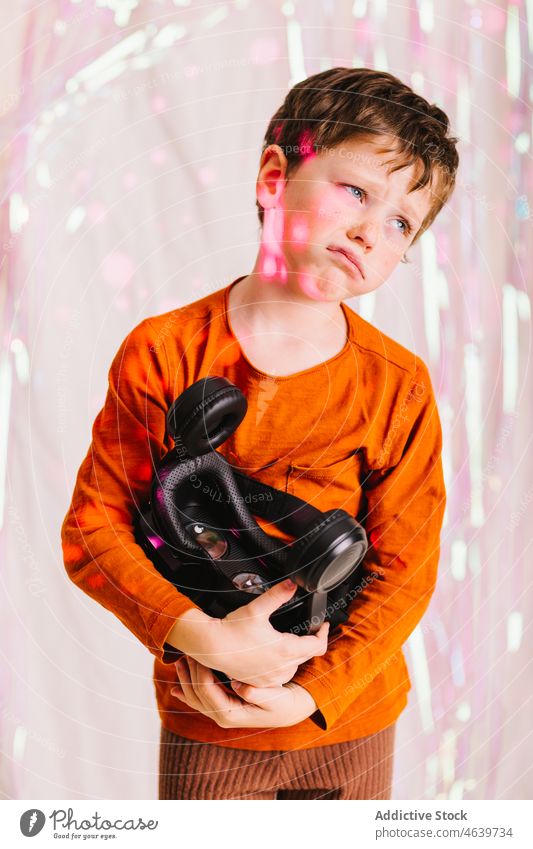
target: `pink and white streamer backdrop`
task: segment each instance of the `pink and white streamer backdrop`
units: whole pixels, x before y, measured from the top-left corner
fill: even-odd
[[[448,504],[443,531],[440,579],[427,615],[408,641],[407,656],[413,685],[408,708],[400,719],[394,782],[395,799],[530,798],[533,789],[531,731],[531,528],[533,524],[531,336],[531,123],[533,2],[342,0],[236,0],[212,3],[183,0],[48,0],[2,9],[0,272],[3,349],[0,365],[0,511],[2,523],[1,794],[4,798],[155,798],[159,725],[151,682],[152,658],[118,621],[70,583],[63,568],[59,532],[94,419],[104,400],[109,363],[125,334],[143,318],[192,301],[250,271],[258,243],[254,185],[262,137],[270,117],[292,84],[327,67],[364,65],[392,72],[449,113],[462,161],[455,194],[434,225],[381,289],[349,305],[428,362],[441,411]]]

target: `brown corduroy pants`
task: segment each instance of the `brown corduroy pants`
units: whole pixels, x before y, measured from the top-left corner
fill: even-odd
[[[379,732],[353,741],[297,751],[258,751],[229,748],[190,740],[177,735],[162,727],[161,733],[159,769],[159,799],[215,800],[232,799],[391,799],[391,790],[396,723]]]

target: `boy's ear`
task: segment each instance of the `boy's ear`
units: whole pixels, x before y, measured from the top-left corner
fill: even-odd
[[[276,144],[268,145],[263,152],[259,171],[256,183],[256,197],[263,209],[269,209],[278,206],[285,187],[288,160],[280,146]]]

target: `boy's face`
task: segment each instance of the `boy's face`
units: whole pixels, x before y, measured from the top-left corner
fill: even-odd
[[[257,197],[264,210],[264,217],[259,270],[264,279],[288,285],[294,293],[322,301],[339,301],[373,291],[386,281],[409,247],[434,201],[428,186],[408,194],[407,189],[415,175],[415,165],[387,174],[394,165],[394,152],[380,153],[378,148],[393,147],[393,140],[381,136],[378,142],[359,139],[347,140],[338,146],[304,158],[299,166],[285,179],[287,160],[281,147],[273,144],[263,152],[257,184]],[[342,250],[351,253],[360,270],[343,255]]]

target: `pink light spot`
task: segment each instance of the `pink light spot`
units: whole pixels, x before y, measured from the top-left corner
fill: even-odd
[[[307,296],[315,300],[322,300],[322,294],[317,284],[316,278],[312,275],[306,272],[298,272],[298,278],[300,286]]]
[[[117,251],[107,255],[102,262],[102,273],[105,280],[108,284],[114,288],[120,288],[129,284],[135,271],[135,267],[133,261],[129,255],[125,253]]]
[[[300,156],[305,161],[314,158],[316,154],[313,148],[314,140],[314,133],[307,129],[302,132],[299,142]]]
[[[198,178],[201,184],[205,186],[211,184],[215,180],[216,174],[215,169],[210,166],[205,166],[197,170]]]
[[[215,360],[217,368],[229,368],[241,359],[241,350],[237,340],[234,343],[225,347],[223,351],[219,353]]]
[[[262,275],[268,278],[275,276],[277,264],[275,258],[272,253],[266,252],[262,258],[262,262],[261,271]]]
[[[79,169],[76,173],[74,179],[74,183],[76,187],[80,186],[84,187],[88,186],[91,181],[92,177],[91,172],[87,169]]]
[[[128,298],[124,296],[118,296],[114,302],[115,306],[119,312],[127,312],[130,307],[130,302]]]
[[[376,34],[370,23],[367,19],[360,19],[357,24],[357,42],[370,42],[375,40],[375,36]]]
[[[103,222],[107,217],[108,212],[107,208],[102,202],[95,201],[88,205],[87,215],[88,213],[88,219],[91,224],[97,224]]]
[[[87,582],[88,586],[93,589],[98,589],[102,587],[106,584],[106,579],[104,575],[100,573],[96,573],[88,577]]]
[[[159,165],[164,164],[167,160],[168,156],[166,151],[162,148],[159,147],[152,150],[150,158],[153,164]]]
[[[293,223],[292,229],[292,241],[303,246],[307,243],[308,236],[309,232],[309,227],[306,221],[302,220],[298,220]]]
[[[514,135],[519,133],[523,123],[523,117],[518,110],[509,115],[506,124],[508,128]]]
[[[483,10],[484,24],[484,28],[490,33],[498,33],[504,30],[506,23],[506,13],[504,10],[493,5]]]
[[[167,101],[165,97],[161,95],[155,95],[152,99],[151,103],[152,109],[156,113],[160,112],[166,109],[167,105]]]
[[[122,177],[123,186],[128,189],[132,189],[137,185],[138,181],[138,176],[133,172],[128,172]]]
[[[139,479],[143,481],[147,481],[151,479],[153,471],[151,463],[149,461],[145,461],[139,465],[137,471],[137,475]]]
[[[263,231],[261,245],[261,267],[264,275],[268,278],[276,276],[284,283],[287,281],[288,273],[284,256],[280,246],[283,235],[283,210],[281,206],[274,208],[268,208],[264,209]]]
[[[276,144],[278,142],[283,128],[284,122],[280,122],[275,128],[273,133]]]
[[[373,547],[377,547],[379,541],[381,537],[381,533],[378,530],[374,529],[369,533],[369,537],[368,538],[370,543]]]
[[[63,324],[67,323],[72,320],[75,314],[74,310],[70,307],[64,304],[60,304],[56,309],[54,313],[54,317],[58,323]]]
[[[189,65],[184,68],[184,75],[189,78],[192,78],[198,76],[199,72],[199,67],[196,65]]]
[[[77,563],[83,555],[84,551],[82,547],[75,544],[63,543],[62,547],[64,560],[67,565],[71,565]]]
[[[265,37],[253,40],[250,47],[249,55],[253,64],[260,65],[270,64],[278,59],[280,55],[280,44],[278,40],[273,38]]]

